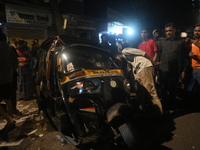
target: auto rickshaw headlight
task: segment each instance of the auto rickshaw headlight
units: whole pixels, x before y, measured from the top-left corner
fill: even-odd
[[[130,82],[126,79],[124,81],[124,86],[127,91],[130,91],[131,87],[131,86]]]
[[[96,88],[93,82],[89,81],[85,81],[83,85],[84,89],[88,91],[89,92],[91,92],[95,90]]]

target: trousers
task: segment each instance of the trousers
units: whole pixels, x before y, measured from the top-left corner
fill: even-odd
[[[149,92],[148,93],[149,97],[150,98],[153,105],[157,106],[158,110],[159,108],[159,113],[162,114],[163,114],[162,104],[161,103],[159,98],[158,97],[154,82],[153,76],[152,72],[153,74],[153,67],[147,67],[141,71],[137,74],[135,76],[136,81],[139,83],[137,95],[140,100],[142,107],[144,107],[146,99],[146,97],[145,93]]]

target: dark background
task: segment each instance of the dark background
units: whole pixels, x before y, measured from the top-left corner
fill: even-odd
[[[189,0],[85,0],[84,5],[85,15],[91,16],[92,17],[96,17],[103,18],[106,12],[106,6],[111,8],[120,13],[128,18],[128,20],[134,21],[136,23],[143,26],[147,26],[152,29],[159,28],[164,28],[164,25],[168,22],[175,22],[177,26],[178,27],[182,28],[189,27],[193,25],[199,21],[199,12],[200,6],[199,8],[200,1],[198,0],[193,0],[195,1]],[[194,2],[195,6],[192,5]]]

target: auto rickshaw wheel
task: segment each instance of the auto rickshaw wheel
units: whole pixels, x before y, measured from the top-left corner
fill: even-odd
[[[127,123],[126,123],[122,124],[122,125],[118,127],[120,133],[124,141],[128,146],[130,149],[139,150],[143,149],[142,147],[141,149],[141,144],[138,142],[140,141],[139,137],[136,132],[134,128],[131,124]]]

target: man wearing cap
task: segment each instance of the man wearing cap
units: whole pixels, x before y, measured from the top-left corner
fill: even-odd
[[[156,91],[154,82],[152,74],[153,69],[153,63],[151,58],[147,55],[147,53],[141,50],[129,47],[124,49],[123,48],[122,54],[116,54],[115,58],[123,64],[123,66],[121,67],[124,72],[126,72],[127,68],[127,63],[130,64],[131,64],[131,70],[132,70],[135,77],[137,87],[136,85],[135,89],[139,100],[139,106],[141,110],[145,109],[146,108],[145,105],[150,98],[152,103],[155,109],[155,115],[161,115],[163,114],[162,105]],[[154,64],[154,65],[158,65],[156,64]]]
[[[159,37],[160,37],[160,33],[159,29],[155,29],[152,33],[153,39],[156,43],[160,40]]]

